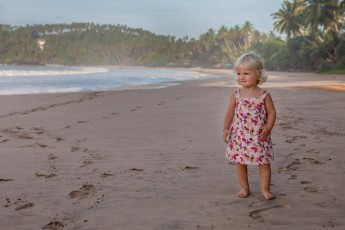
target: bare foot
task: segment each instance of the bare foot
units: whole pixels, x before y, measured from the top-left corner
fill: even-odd
[[[238,192],[238,196],[242,198],[247,198],[248,197],[250,193],[249,189],[243,189],[245,188],[242,189]]]
[[[266,200],[270,200],[275,198],[275,195],[272,193],[268,191],[262,191],[262,194]]]

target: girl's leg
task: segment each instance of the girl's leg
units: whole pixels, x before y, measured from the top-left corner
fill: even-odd
[[[271,164],[267,164],[263,165],[259,165],[259,169],[261,186],[261,191],[265,199],[269,200],[275,198],[275,196],[274,194],[270,192],[271,171],[270,165]]]
[[[241,187],[241,190],[238,194],[239,197],[244,198],[248,197],[248,196],[250,192],[249,187],[248,176],[247,165],[242,165],[244,164],[237,163],[237,175],[239,183]]]

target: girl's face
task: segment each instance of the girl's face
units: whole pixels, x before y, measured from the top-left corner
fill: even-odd
[[[237,71],[236,70],[237,77],[237,81],[239,85],[245,88],[251,88],[257,86],[258,82],[258,76],[256,71],[255,70],[247,69],[241,69]]]

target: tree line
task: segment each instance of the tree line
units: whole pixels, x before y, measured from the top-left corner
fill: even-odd
[[[336,70],[345,70],[345,38],[344,34],[345,30],[345,1],[331,0],[295,0],[291,1],[285,0],[278,11],[272,14],[274,20],[274,29],[280,33],[286,35],[286,41],[271,58],[273,62],[273,66],[277,69],[316,70],[321,71]]]
[[[179,38],[154,34],[140,28],[131,28],[124,25],[118,25],[86,23],[56,24],[13,26],[0,24],[0,62],[7,63],[14,61],[34,62],[48,64],[75,65],[134,65],[157,66],[188,67],[198,66],[218,68],[229,67],[241,53],[250,51],[255,52],[262,56],[267,70],[292,71],[314,71],[345,70],[345,1],[329,0],[285,0],[278,11],[272,14],[274,29],[278,34],[273,32],[263,33],[255,29],[251,22],[247,21],[242,25],[231,27],[221,26],[218,30],[210,29],[196,39],[187,37]],[[44,45],[39,46],[38,41],[45,41]]]

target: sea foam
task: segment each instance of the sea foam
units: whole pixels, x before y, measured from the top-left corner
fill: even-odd
[[[206,74],[185,70],[181,70],[157,68],[144,68],[138,67],[134,68],[126,67],[77,67],[55,66],[0,66],[0,95],[30,94],[49,93],[76,92],[99,91],[115,90],[117,89],[154,88],[169,87],[179,81],[191,80],[205,78],[211,76]]]
[[[93,68],[83,67],[85,68],[71,69],[67,70],[63,69],[59,70],[0,70],[0,77],[22,76],[36,76],[55,75],[72,75],[87,74],[104,73],[109,71],[108,69],[104,68]]]

